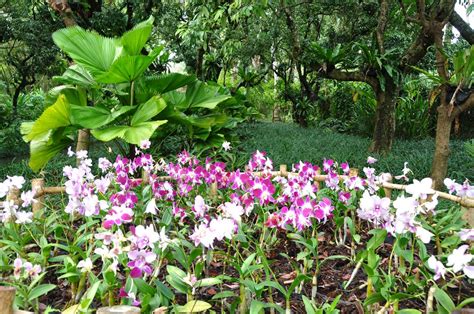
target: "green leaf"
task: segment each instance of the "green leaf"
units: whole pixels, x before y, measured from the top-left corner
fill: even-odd
[[[456,309],[461,309],[466,306],[472,303],[474,303],[474,297],[470,297],[470,298],[463,300],[457,307],[456,305]]]
[[[162,294],[168,299],[170,300],[174,298],[174,295],[170,288],[162,283],[162,282],[158,280],[154,282],[156,283],[157,291],[158,291]]]
[[[133,280],[135,285],[137,286],[139,292],[144,293],[151,295],[154,295],[156,292],[156,290],[142,279],[140,278],[134,278]]]
[[[132,29],[123,34],[121,38],[121,42],[123,46],[125,51],[130,55],[139,55],[149,38],[152,32],[154,19],[151,15],[148,20],[145,21],[138,24]]]
[[[30,291],[28,295],[28,301],[30,302],[46,294],[50,291],[56,288],[56,285],[50,284],[41,284]]]
[[[370,231],[369,234],[373,234],[373,237],[368,241],[367,245],[367,249],[372,251],[378,248],[384,241],[387,235],[387,231],[384,229],[374,229]]]
[[[114,84],[120,83],[131,82],[137,79],[141,75],[142,75],[149,66],[155,59],[157,55],[153,53],[148,56],[140,55],[136,55],[132,56],[124,55],[118,57],[111,66],[108,71],[96,77],[96,80],[101,83]]]
[[[315,306],[311,301],[311,300],[304,295],[302,297],[305,308],[306,313],[309,314],[316,314],[316,311]]]
[[[287,290],[286,294],[286,298],[289,298],[293,292],[301,282],[309,279],[309,277],[303,274],[299,274],[293,281]]]
[[[143,122],[133,126],[113,126],[102,129],[91,130],[91,132],[94,137],[101,141],[107,142],[112,140],[116,138],[121,138],[127,142],[132,144],[139,145],[141,141],[148,139],[152,136],[155,130],[161,125],[166,123],[166,120],[158,120],[160,121]]]
[[[79,277],[79,273],[75,272],[69,272],[65,274],[58,277],[58,279],[62,279],[74,277]]]
[[[55,87],[48,91],[45,98],[45,107],[49,107],[55,103],[60,95],[64,95],[68,103],[77,105],[86,106],[87,104],[87,96],[85,91],[83,88],[79,88],[71,85],[61,85]]]
[[[206,311],[212,307],[209,303],[203,301],[195,300],[187,303],[186,305],[177,307],[177,312],[180,313],[194,313]]]
[[[81,304],[77,304],[73,305],[69,307],[65,310],[60,313],[62,314],[75,314],[79,313],[80,305]]]
[[[422,314],[422,312],[418,310],[414,309],[402,309],[404,310],[400,310],[395,313],[397,314]]]
[[[199,280],[192,286],[197,287],[204,287],[216,285],[223,283],[221,282],[223,281],[217,278],[205,278],[200,280]]]
[[[266,280],[268,281],[264,281],[263,283],[265,286],[272,287],[276,289],[285,296],[286,296],[287,292],[285,288],[280,284],[277,282]]]
[[[97,293],[99,287],[101,283],[101,281],[96,281],[86,292],[80,304],[80,308],[83,312],[84,311],[88,310]]]
[[[50,143],[48,139],[42,139],[40,140],[35,140],[31,141],[30,146],[30,154],[29,165],[31,169],[35,172],[39,171],[49,160],[57,154],[62,151],[73,143],[73,141],[69,139],[63,139],[59,141]]]
[[[95,129],[103,126],[113,121],[120,116],[134,108],[133,106],[125,106],[121,107],[117,110],[111,112],[107,109],[99,107],[95,107],[81,106],[71,105],[71,119],[72,123],[88,129]]]
[[[170,73],[157,76],[153,76],[143,77],[139,79],[135,82],[135,97],[138,103],[144,103],[153,96],[165,94],[168,95],[165,97],[173,97],[173,94],[177,94],[174,96],[183,97],[180,101],[176,100],[172,103],[174,104],[183,102],[185,98],[185,93],[180,93],[175,90],[196,81],[196,77],[192,75],[187,75],[179,73]]]
[[[95,32],[87,31],[78,26],[73,26],[56,31],[52,36],[56,45],[68,55],[77,63],[89,70],[93,77],[96,77],[102,75],[108,71],[115,60],[120,54],[122,48],[120,45],[118,40],[104,37]]]
[[[435,290],[434,295],[434,297],[438,303],[440,305],[446,310],[450,313],[455,309],[455,305],[454,303],[446,292],[441,289],[437,287]]]
[[[162,111],[166,107],[166,103],[161,96],[153,96],[146,102],[140,105],[135,113],[132,117],[131,122],[131,126],[136,125],[142,122],[148,121]]]
[[[252,300],[251,304],[250,305],[250,309],[249,307],[250,314],[258,314],[264,309],[265,305],[263,302],[256,300]]]
[[[26,135],[26,139],[29,141],[39,138],[44,137],[50,130],[59,128],[67,126],[71,124],[70,119],[70,106],[64,95],[60,95],[54,105],[48,107],[34,123],[29,134]]]
[[[52,81],[65,84],[69,84],[79,86],[86,88],[96,85],[96,82],[87,70],[79,64],[74,64],[67,69],[61,76],[54,76]]]
[[[193,108],[198,107],[202,108],[213,109],[220,103],[232,97],[229,95],[220,95],[218,89],[214,87],[209,86],[204,83],[199,81],[195,81],[195,82],[189,85],[186,91],[186,106],[189,108]]]
[[[366,298],[364,302],[364,306],[368,306],[377,303],[384,302],[387,300],[379,293],[375,293]]]
[[[241,269],[241,273],[244,277],[245,276],[251,264],[255,258],[256,257],[256,253],[252,253],[254,254],[249,255],[242,264]]]
[[[182,278],[186,277],[186,273],[182,270],[175,266],[169,265],[167,267],[167,272],[172,275],[175,276],[176,276],[181,279],[184,279]]]
[[[216,294],[212,297],[212,300],[222,299],[224,298],[235,297],[235,293],[232,291],[223,291]]]

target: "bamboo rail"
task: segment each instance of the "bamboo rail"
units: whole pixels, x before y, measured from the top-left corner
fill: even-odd
[[[141,313],[141,309],[137,307],[132,306],[118,305],[120,306],[103,307],[98,309],[96,313],[99,314],[134,314]]]
[[[60,194],[65,192],[65,187],[61,186],[51,187],[44,187],[44,179],[32,179],[32,187],[35,192],[35,199],[38,201],[33,209],[35,211],[42,207],[44,200],[44,196],[50,194]],[[441,198],[455,202],[466,208],[474,208],[474,198],[460,197],[443,192],[434,190],[435,193]],[[251,172],[255,176],[262,176],[269,175],[273,177],[279,176],[286,177],[294,177],[298,176],[298,173],[287,171],[287,165],[282,164],[279,171],[259,172]],[[406,190],[407,185],[391,183],[391,174],[387,180],[378,185],[383,188],[387,197],[391,197],[391,190]],[[12,189],[7,197],[7,200],[12,200],[17,204],[19,204],[19,191],[16,189]],[[350,175],[338,175],[339,180],[344,180],[356,175],[359,171],[355,168],[351,168]],[[327,179],[328,175],[324,175],[317,173],[313,178],[316,183],[323,182]],[[159,181],[168,181],[175,180],[170,176],[161,176],[156,178]],[[215,184],[211,186],[211,194],[215,195],[217,188]],[[0,202],[0,208],[4,207],[3,202]],[[146,182],[148,178],[144,178]]]
[[[0,286],[0,313],[5,314],[12,314],[13,312],[13,304],[15,296],[16,288],[7,286]]]

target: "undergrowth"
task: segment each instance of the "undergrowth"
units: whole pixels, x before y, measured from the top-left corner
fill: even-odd
[[[414,177],[421,178],[430,176],[431,165],[434,148],[434,139],[430,138],[419,140],[395,140],[391,153],[385,156],[369,153],[370,138],[337,133],[331,130],[311,127],[307,128],[302,128],[294,124],[260,122],[260,123],[243,124],[239,129],[241,140],[240,148],[244,154],[248,155],[257,150],[266,151],[276,164],[292,164],[301,160],[319,164],[325,158],[330,158],[340,162],[348,161],[351,167],[362,169],[367,166],[367,156],[371,155],[378,159],[377,168],[383,172],[388,172],[396,175],[400,174],[405,161],[408,162],[408,166],[414,173]],[[448,177],[459,180],[467,178],[472,182],[474,178],[474,159],[466,150],[464,146],[465,141],[451,139],[451,153],[449,159]]]

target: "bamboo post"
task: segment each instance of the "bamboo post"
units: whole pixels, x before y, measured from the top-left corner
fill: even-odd
[[[142,174],[142,182],[144,185],[149,184],[150,180],[150,173],[147,171],[143,171]]]
[[[32,190],[36,193],[38,196],[43,189],[45,184],[44,178],[37,178],[31,180]],[[32,207],[33,214],[41,210],[44,206],[44,199],[45,201],[44,195],[42,195],[36,198],[36,202],[33,202]]]
[[[18,188],[14,187],[10,188],[6,198],[7,201],[14,201],[16,205],[19,201],[20,190]]]
[[[102,307],[97,310],[97,314],[132,314],[141,313],[141,312],[140,308],[132,306],[118,305],[119,306]]]
[[[349,176],[351,177],[358,176],[359,171],[358,168],[350,168],[349,172]]]
[[[384,179],[385,182],[392,183],[393,178],[391,174],[389,173],[383,173],[382,175]],[[386,186],[383,188],[385,193],[385,197],[391,199],[392,191],[392,189],[387,186]]]
[[[280,176],[285,177],[289,176],[288,175],[287,169],[287,165],[285,164],[281,164],[280,167]]]
[[[462,207],[466,210],[464,214],[463,213],[463,217],[468,223],[471,228],[474,228],[474,208]],[[474,202],[474,199],[470,199],[473,200]]]
[[[315,185],[317,189],[318,192],[320,189],[320,184],[318,180],[316,178],[315,181]],[[314,177],[318,177],[320,175],[321,171],[318,169],[316,172],[316,176]]]
[[[213,199],[216,199],[217,197],[218,192],[216,191],[218,190],[217,186],[217,182],[213,182],[212,184],[211,182],[211,189],[210,194]]]
[[[13,304],[15,296],[16,289],[14,287],[4,286],[0,286],[0,313],[5,314],[12,314],[13,312]]]

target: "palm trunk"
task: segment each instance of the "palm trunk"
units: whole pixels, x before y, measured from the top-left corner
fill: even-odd
[[[76,152],[83,150],[87,151],[89,150],[90,138],[90,130],[88,129],[82,129],[78,131],[78,138],[76,148]],[[80,160],[78,158],[77,162],[78,166],[80,164]]]

